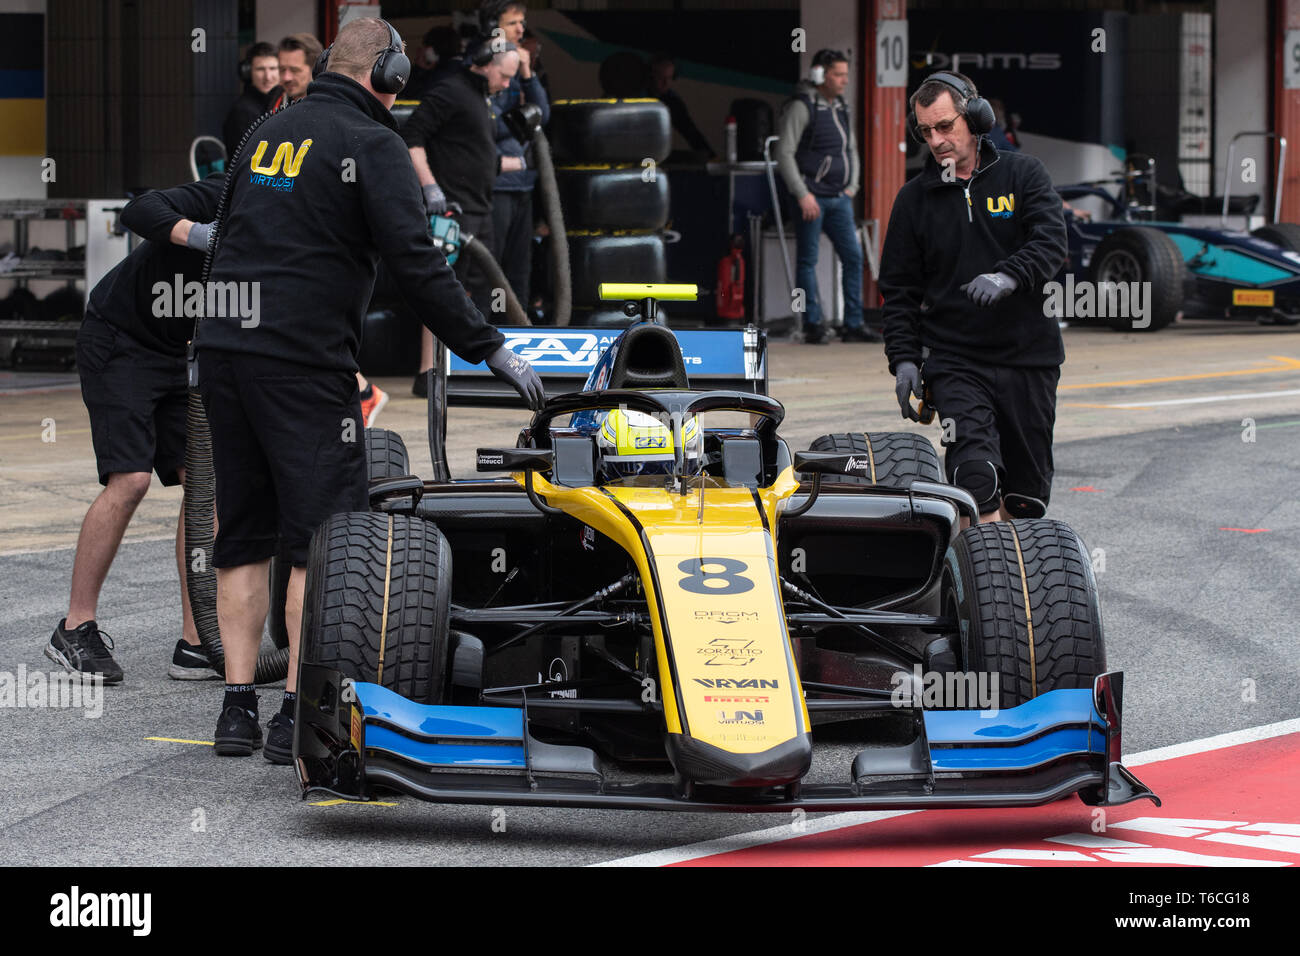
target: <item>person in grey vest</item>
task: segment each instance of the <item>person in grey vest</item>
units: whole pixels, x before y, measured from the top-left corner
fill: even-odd
[[[879,337],[864,326],[862,299],[863,254],[855,229],[852,199],[859,187],[860,165],[848,107],[842,95],[849,82],[848,58],[840,51],[823,49],[815,53],[809,78],[797,84],[795,96],[784,105],[779,122],[776,156],[779,170],[791,194],[798,202],[801,216],[796,224],[797,253],[796,294],[802,289],[804,342],[816,344],[826,339],[816,277],[819,236],[824,230],[842,263],[845,312],[842,334],[843,341],[880,341]]]

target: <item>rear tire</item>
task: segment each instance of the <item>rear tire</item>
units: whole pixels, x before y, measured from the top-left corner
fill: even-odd
[[[380,428],[365,428],[365,447],[369,482],[410,474],[409,456],[403,440],[399,434],[391,430]]]
[[[1117,331],[1154,332],[1166,327],[1176,319],[1183,306],[1185,269],[1181,252],[1169,236],[1157,229],[1149,227],[1126,227],[1114,231],[1104,238],[1093,254],[1090,267],[1093,282],[1151,282],[1148,325],[1134,327],[1134,317],[1110,317],[1105,321]]]
[[[449,543],[433,523],[409,516],[372,513],[350,513],[332,515],[313,536],[308,562],[301,661],[333,667],[354,680],[377,683],[419,704],[441,704],[447,699],[449,680],[449,617],[452,558]]]
[[[997,701],[1000,708],[1012,708],[1048,691],[1065,688],[1091,688],[1094,678],[1106,670],[1103,628],[1090,556],[1075,532],[1062,522],[1042,518],[982,524],[963,530],[946,552],[941,583],[942,614],[958,619],[962,660],[967,673],[997,675]],[[1029,612],[1027,616],[1025,594],[1027,590]]]
[[[840,433],[820,436],[809,446],[812,451],[866,456],[870,462],[875,484],[905,487],[915,480],[945,482],[937,453],[931,442],[924,435],[908,432],[878,432],[874,433]],[[835,481],[850,484],[869,485],[873,483],[870,477],[837,476]]]
[[[1300,224],[1280,222],[1264,226],[1252,231],[1252,236],[1272,243],[1290,251],[1300,252]]]

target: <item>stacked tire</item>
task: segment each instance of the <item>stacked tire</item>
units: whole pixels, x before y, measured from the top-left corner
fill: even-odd
[[[667,279],[663,232],[669,216],[669,187],[667,175],[658,167],[671,150],[671,128],[668,110],[658,99],[604,99],[600,100],[556,100],[552,105],[550,135],[569,244],[573,301],[572,325],[627,325],[628,319],[617,305],[599,300],[598,285],[603,282],[663,282]]]

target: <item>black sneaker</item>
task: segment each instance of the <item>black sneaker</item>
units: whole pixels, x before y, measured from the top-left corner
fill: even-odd
[[[803,340],[805,344],[821,344],[825,342],[825,330],[819,322],[818,324],[805,324],[803,327]]]
[[[278,711],[268,723],[264,755],[265,759],[274,764],[285,765],[293,764],[294,719]]]
[[[850,326],[845,325],[840,333],[842,342],[857,342],[876,343],[883,342],[883,337],[863,325]]]
[[[179,639],[168,669],[168,677],[178,680],[204,680],[217,679],[221,676],[211,666],[210,660],[202,645],[189,645],[183,639]]]
[[[105,685],[119,684],[124,676],[122,670],[110,653],[113,643],[110,635],[99,630],[95,621],[87,621],[72,631],[65,630],[66,618],[60,620],[44,652],[45,656],[70,672],[87,677],[98,676]]]
[[[216,727],[214,747],[216,754],[230,756],[250,756],[254,750],[262,747],[262,733],[255,714],[236,704],[224,709]]]

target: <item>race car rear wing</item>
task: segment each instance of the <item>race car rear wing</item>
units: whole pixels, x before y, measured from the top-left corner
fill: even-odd
[[[674,330],[692,389],[728,389],[767,395],[766,331],[751,326],[742,328]],[[507,347],[530,362],[550,395],[581,390],[603,352],[624,330],[620,328],[560,327],[502,328]],[[445,394],[448,405],[488,407],[524,407],[524,401],[512,387],[496,378],[484,363],[472,364],[447,351],[437,365],[445,381]]]

